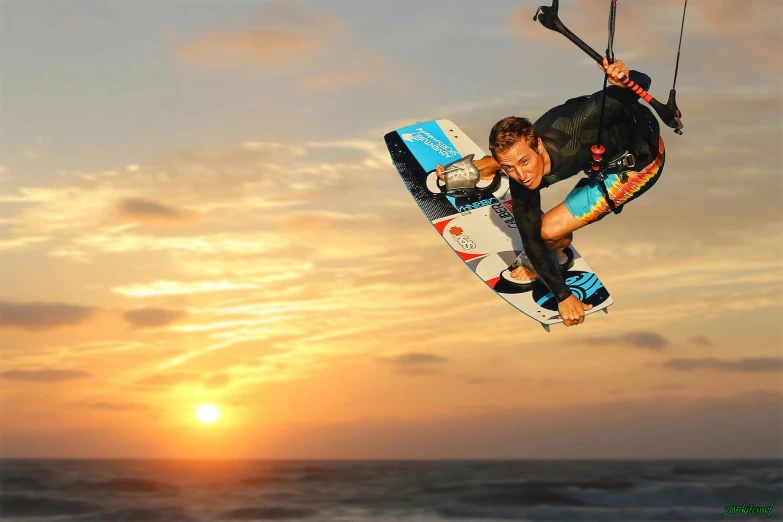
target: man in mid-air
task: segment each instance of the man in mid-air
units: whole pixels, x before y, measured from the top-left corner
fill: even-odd
[[[551,290],[557,299],[560,316],[566,326],[581,324],[590,305],[586,305],[571,293],[564,280],[560,267],[567,259],[563,251],[571,243],[574,231],[597,221],[641,195],[654,185],[663,170],[665,155],[657,118],[621,80],[627,76],[647,91],[650,87],[650,77],[636,71],[630,71],[619,59],[610,65],[605,57],[602,68],[612,86],[607,88],[601,144],[605,147],[604,157],[610,160],[631,157],[632,167],[606,171],[603,191],[598,178],[592,177],[580,180],[565,200],[542,216],[540,189],[589,169],[592,156],[591,148],[597,142],[603,91],[570,100],[548,111],[532,125],[528,119],[512,116],[499,121],[491,130],[489,140],[491,155],[474,162],[483,179],[491,179],[500,168],[509,176],[514,216],[524,245],[524,253],[519,256],[510,275],[521,283],[529,283],[538,278]],[[444,168],[439,165],[436,170],[441,178],[445,177]],[[611,198],[612,204],[607,203],[606,196]]]

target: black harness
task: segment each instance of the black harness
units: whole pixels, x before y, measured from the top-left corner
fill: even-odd
[[[619,214],[622,210],[622,206],[616,206],[611,198],[605,185],[606,171],[617,171],[621,181],[624,183],[628,181],[628,172],[624,168],[633,168],[636,164],[634,155],[628,151],[623,151],[612,159],[608,161],[603,160],[602,156],[604,151],[604,147],[600,145],[592,147],[593,153],[593,158],[591,162],[590,169],[585,169],[588,173],[588,177],[598,180],[603,192],[606,201],[610,208],[615,214]],[[597,146],[600,154],[595,153]]]

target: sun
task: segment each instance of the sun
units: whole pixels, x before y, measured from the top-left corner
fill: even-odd
[[[201,423],[208,424],[212,424],[216,422],[220,419],[221,414],[220,409],[216,406],[212,404],[201,404],[196,407],[196,417]]]

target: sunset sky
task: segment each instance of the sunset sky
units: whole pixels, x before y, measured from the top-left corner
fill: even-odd
[[[0,0],[0,457],[353,458],[783,458],[783,351],[781,249],[782,42],[783,3],[776,0],[690,0],[677,85],[685,135],[661,127],[667,150],[666,168],[655,188],[617,215],[576,232],[575,243],[616,300],[608,315],[591,315],[578,327],[553,326],[551,334],[492,293],[449,249],[419,210],[394,169],[382,139],[386,132],[423,120],[450,118],[484,148],[493,123],[510,114],[535,118],[567,99],[600,90],[603,77],[593,62],[567,40],[531,21],[537,6],[550,1],[178,1],[60,1]],[[619,1],[615,56],[652,77],[651,94],[666,100],[673,78],[683,1]],[[609,1],[562,0],[560,19],[601,53],[605,47]],[[580,178],[576,176],[542,192],[546,210],[559,203]]]

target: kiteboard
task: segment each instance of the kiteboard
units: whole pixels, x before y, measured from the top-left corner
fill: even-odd
[[[463,158],[482,158],[487,154],[450,120],[433,120],[401,128],[386,134],[385,141],[393,162],[404,183],[427,218],[446,242],[470,269],[498,295],[520,311],[539,322],[548,332],[552,324],[562,323],[555,296],[542,282],[521,286],[510,276],[511,266],[524,249],[513,215],[508,176],[501,170],[497,172],[494,180],[481,180],[474,191],[445,191],[435,172],[436,165],[449,165]],[[585,303],[593,305],[586,315],[602,310],[607,313],[613,299],[598,277],[572,245],[567,250],[569,261],[563,270],[564,279],[572,293]]]

